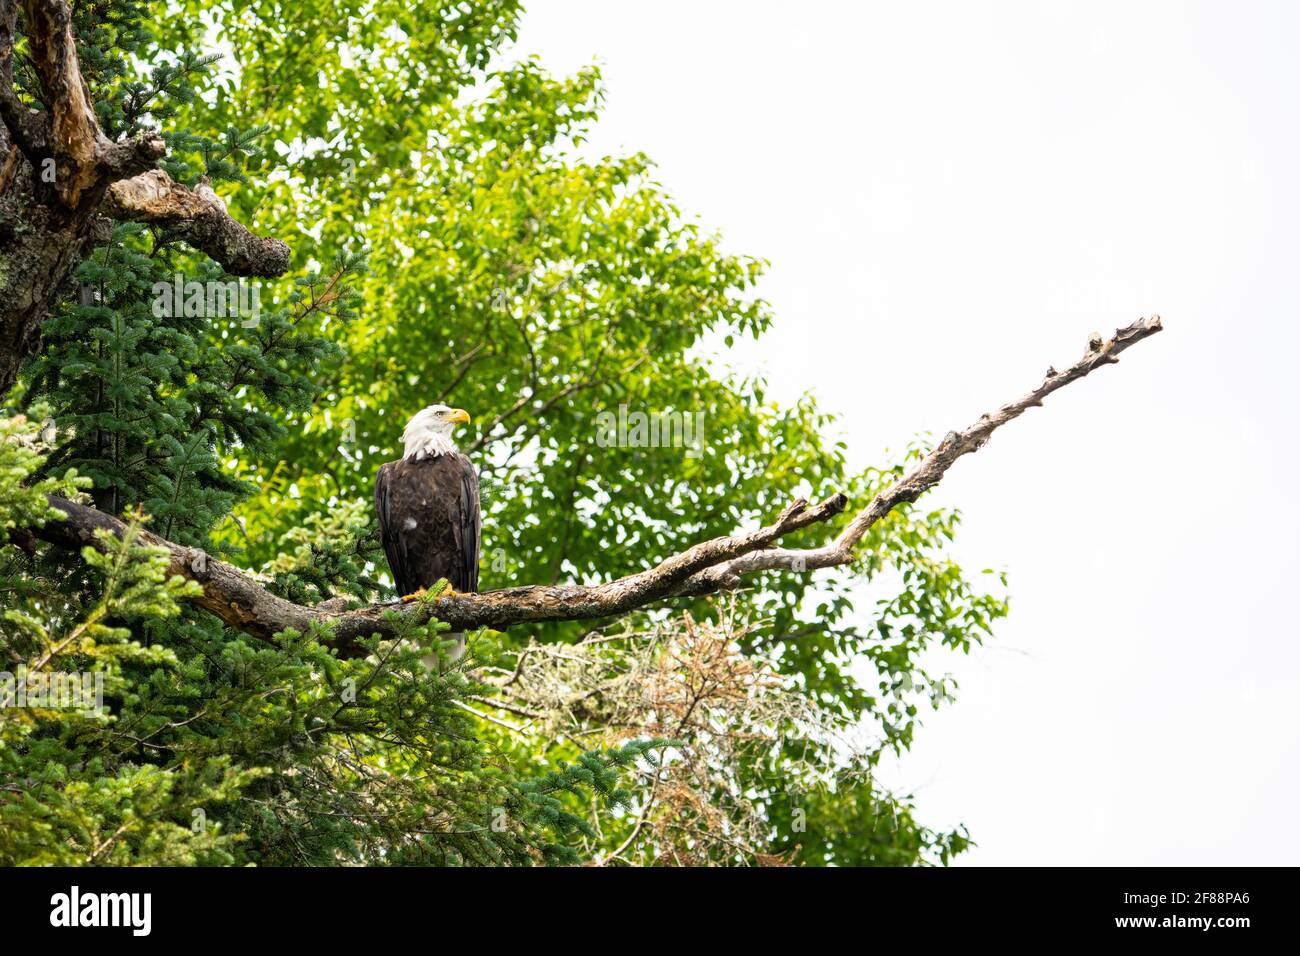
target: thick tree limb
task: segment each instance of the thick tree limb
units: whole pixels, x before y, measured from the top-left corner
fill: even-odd
[[[286,628],[304,629],[314,621],[330,625],[340,654],[358,654],[357,639],[374,634],[393,636],[398,630],[384,615],[391,610],[422,623],[434,615],[457,631],[486,627],[500,629],[526,622],[600,619],[624,614],[668,597],[704,595],[739,586],[744,575],[767,570],[810,570],[852,563],[856,547],[868,529],[901,503],[913,501],[936,484],[959,457],[978,450],[997,428],[1042,403],[1044,397],[1104,365],[1116,363],[1120,352],[1162,329],[1158,316],[1118,330],[1108,342],[1094,335],[1084,356],[1062,372],[1050,368],[1042,383],[1026,395],[987,414],[965,430],[950,433],[918,465],[879,494],[855,516],[833,542],[815,549],[782,549],[773,545],[786,535],[840,515],[847,502],[838,494],[812,507],[800,498],[785,509],[771,525],[746,533],[719,537],[696,545],[646,570],[599,585],[529,586],[472,594],[447,595],[425,606],[387,603],[350,611],[302,606],[275,596],[251,576],[230,565],[145,532],[140,542],[167,549],[172,572],[202,583],[205,593],[193,601],[234,628],[264,638]],[[34,530],[35,536],[65,547],[102,546],[95,538],[95,529],[106,528],[119,537],[126,527],[121,520],[80,504],[51,499],[67,518]]]
[[[272,277],[283,274],[289,266],[290,252],[288,245],[278,239],[257,237],[229,215],[224,204],[204,179],[193,191],[177,183],[162,169],[154,169],[141,175],[112,183],[100,212],[116,219],[149,223],[160,226],[223,265],[231,275]]]
[[[286,628],[305,630],[320,613],[315,609],[294,604],[269,592],[252,576],[226,563],[208,557],[202,550],[176,544],[143,529],[137,539],[137,545],[163,548],[169,552],[169,573],[197,581],[204,586],[204,594],[191,599],[192,603],[209,611],[230,626],[258,637],[267,638]],[[97,530],[107,530],[120,539],[128,527],[121,519],[91,507],[52,496],[49,502],[64,513],[65,520],[47,522],[41,529],[32,529],[36,537],[65,548],[79,550],[86,546],[102,549],[104,545],[96,537]]]

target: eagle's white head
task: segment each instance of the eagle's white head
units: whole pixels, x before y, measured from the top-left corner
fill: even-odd
[[[457,449],[451,438],[452,427],[459,423],[469,423],[471,419],[465,410],[436,404],[424,408],[410,419],[403,433],[404,459],[419,460],[423,458],[456,453]]]

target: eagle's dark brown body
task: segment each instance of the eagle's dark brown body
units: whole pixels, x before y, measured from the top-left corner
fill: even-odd
[[[376,504],[383,546],[400,596],[431,586],[444,577],[457,592],[477,592],[481,527],[479,481],[472,463],[463,455],[454,453],[385,463],[379,470],[376,482]]]

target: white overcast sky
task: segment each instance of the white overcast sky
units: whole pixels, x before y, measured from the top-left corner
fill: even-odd
[[[961,681],[957,704],[927,718],[913,751],[888,772],[934,826],[967,822],[980,846],[962,860],[974,864],[1282,864],[1297,858],[1298,733],[1296,368],[1300,279],[1300,5],[1275,2],[930,2],[531,0],[517,47],[563,73],[601,61],[610,98],[591,145],[598,153],[646,150],[667,190],[733,249],[772,260],[760,291],[776,308],[775,330],[732,362],[768,373],[779,398],[812,389],[842,420],[856,463],[878,462],[917,433],[963,426],[1082,353],[1088,335],[1158,312],[1167,330],[1000,431],[987,448],[957,464],[933,497],[966,515],[954,555],[971,566],[1009,570],[1013,612],[985,650],[930,662]]]

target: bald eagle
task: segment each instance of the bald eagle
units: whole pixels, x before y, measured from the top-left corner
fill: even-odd
[[[383,547],[398,591],[405,601],[414,600],[444,577],[452,590],[464,593],[477,592],[481,529],[479,479],[472,462],[457,450],[451,438],[452,425],[471,421],[467,411],[439,404],[423,408],[409,421],[403,434],[404,452],[402,459],[381,465],[376,479],[375,500]],[[454,634],[457,643],[454,657],[463,649],[463,635]]]

